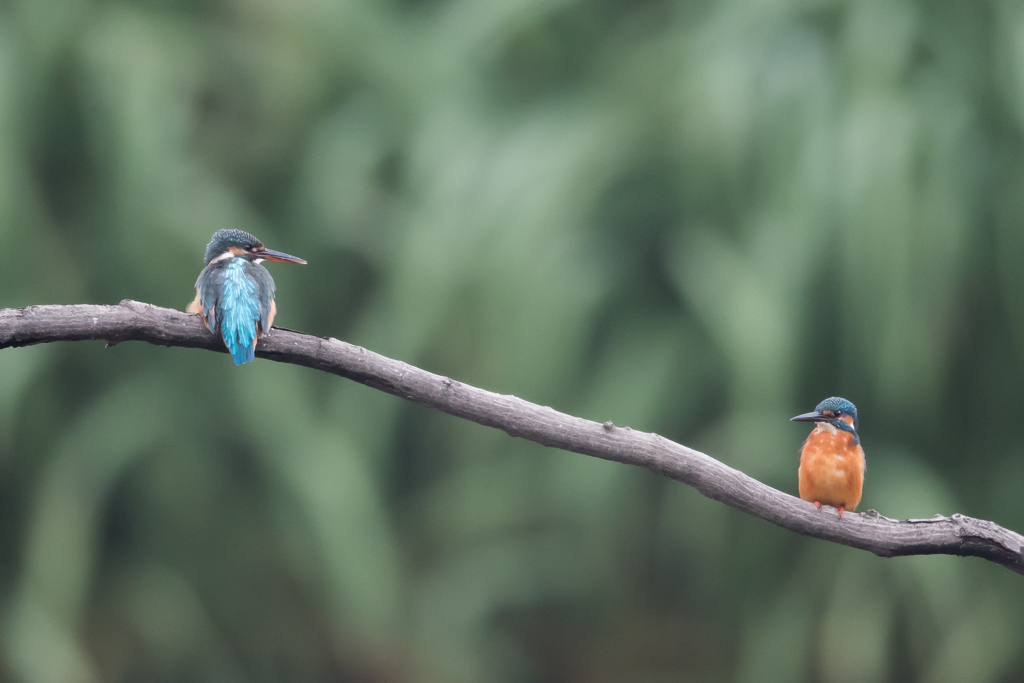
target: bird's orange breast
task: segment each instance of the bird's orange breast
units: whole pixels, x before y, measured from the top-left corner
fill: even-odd
[[[855,443],[855,435],[843,430],[837,430],[826,424],[821,424],[806,440],[801,451],[799,473],[799,491],[801,499],[853,511],[861,499],[865,465],[864,453],[860,445]]]

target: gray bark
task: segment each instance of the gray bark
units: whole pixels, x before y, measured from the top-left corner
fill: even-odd
[[[645,468],[689,485],[705,496],[799,534],[866,550],[883,557],[936,554],[982,557],[1024,575],[1024,537],[994,523],[957,514],[899,521],[881,516],[877,512],[845,513],[841,518],[830,507],[817,511],[814,505],[770,487],[702,453],[654,434],[582,419],[508,395],[497,394],[440,376],[333,338],[320,338],[277,327],[257,345],[257,357],[299,365],[345,377],[379,390],[546,446]],[[128,300],[116,306],[83,305],[45,306],[0,310],[0,349],[55,341],[104,340],[110,345],[126,341],[142,341],[157,345],[190,347],[226,352],[222,342],[207,331],[198,316]]]

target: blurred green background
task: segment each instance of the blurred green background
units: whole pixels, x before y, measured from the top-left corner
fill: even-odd
[[[0,16],[0,306],[140,300],[183,310],[213,231],[240,227],[311,264],[269,267],[279,286],[279,325],[355,343],[453,378],[582,416],[662,433],[795,495],[797,451],[809,428],[787,420],[835,393],[857,403],[869,465],[862,508],[901,518],[962,512],[1024,531],[1021,390],[1024,378],[1024,6],[1011,1],[672,0],[6,0]],[[0,351],[0,679],[30,683],[121,681],[304,681],[502,683],[893,681],[1001,683],[1024,680],[1024,584],[1020,576],[980,560],[936,556],[889,560],[782,531],[640,469],[542,448],[318,372],[264,361],[236,368],[226,355],[133,343],[107,350],[90,342]]]

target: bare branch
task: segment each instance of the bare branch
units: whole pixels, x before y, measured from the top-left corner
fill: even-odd
[[[866,550],[883,557],[908,555],[941,554],[982,557],[1024,575],[1024,537],[994,523],[957,514],[926,519],[898,521],[881,516],[877,512],[847,513],[840,519],[832,509],[815,510],[815,506],[770,487],[702,453],[652,434],[578,418],[507,395],[495,394],[420,369],[333,338],[324,339],[276,327],[257,345],[257,357],[300,365],[339,375],[385,392],[547,446],[646,468],[689,485],[708,497],[797,533]],[[77,305],[0,309],[0,349],[55,341],[104,340],[110,345],[126,341],[143,341],[158,345],[192,347],[224,352],[223,344],[206,330],[197,316],[128,300],[117,306]]]

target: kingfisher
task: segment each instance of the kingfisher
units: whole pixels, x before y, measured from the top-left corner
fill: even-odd
[[[269,272],[260,264],[264,261],[307,264],[303,259],[266,248],[261,241],[249,233],[238,229],[223,229],[214,233],[205,251],[204,267],[195,284],[197,297],[186,307],[186,312],[200,315],[207,329],[222,338],[236,365],[253,361],[256,341],[269,333],[276,313],[275,284]]]
[[[820,511],[822,504],[837,508],[840,518],[845,510],[854,511],[861,498],[866,462],[857,432],[858,424],[857,409],[853,403],[841,397],[831,397],[819,403],[814,411],[793,417],[792,421],[815,422],[816,426],[802,446],[798,476],[798,486],[801,499],[814,503]]]

